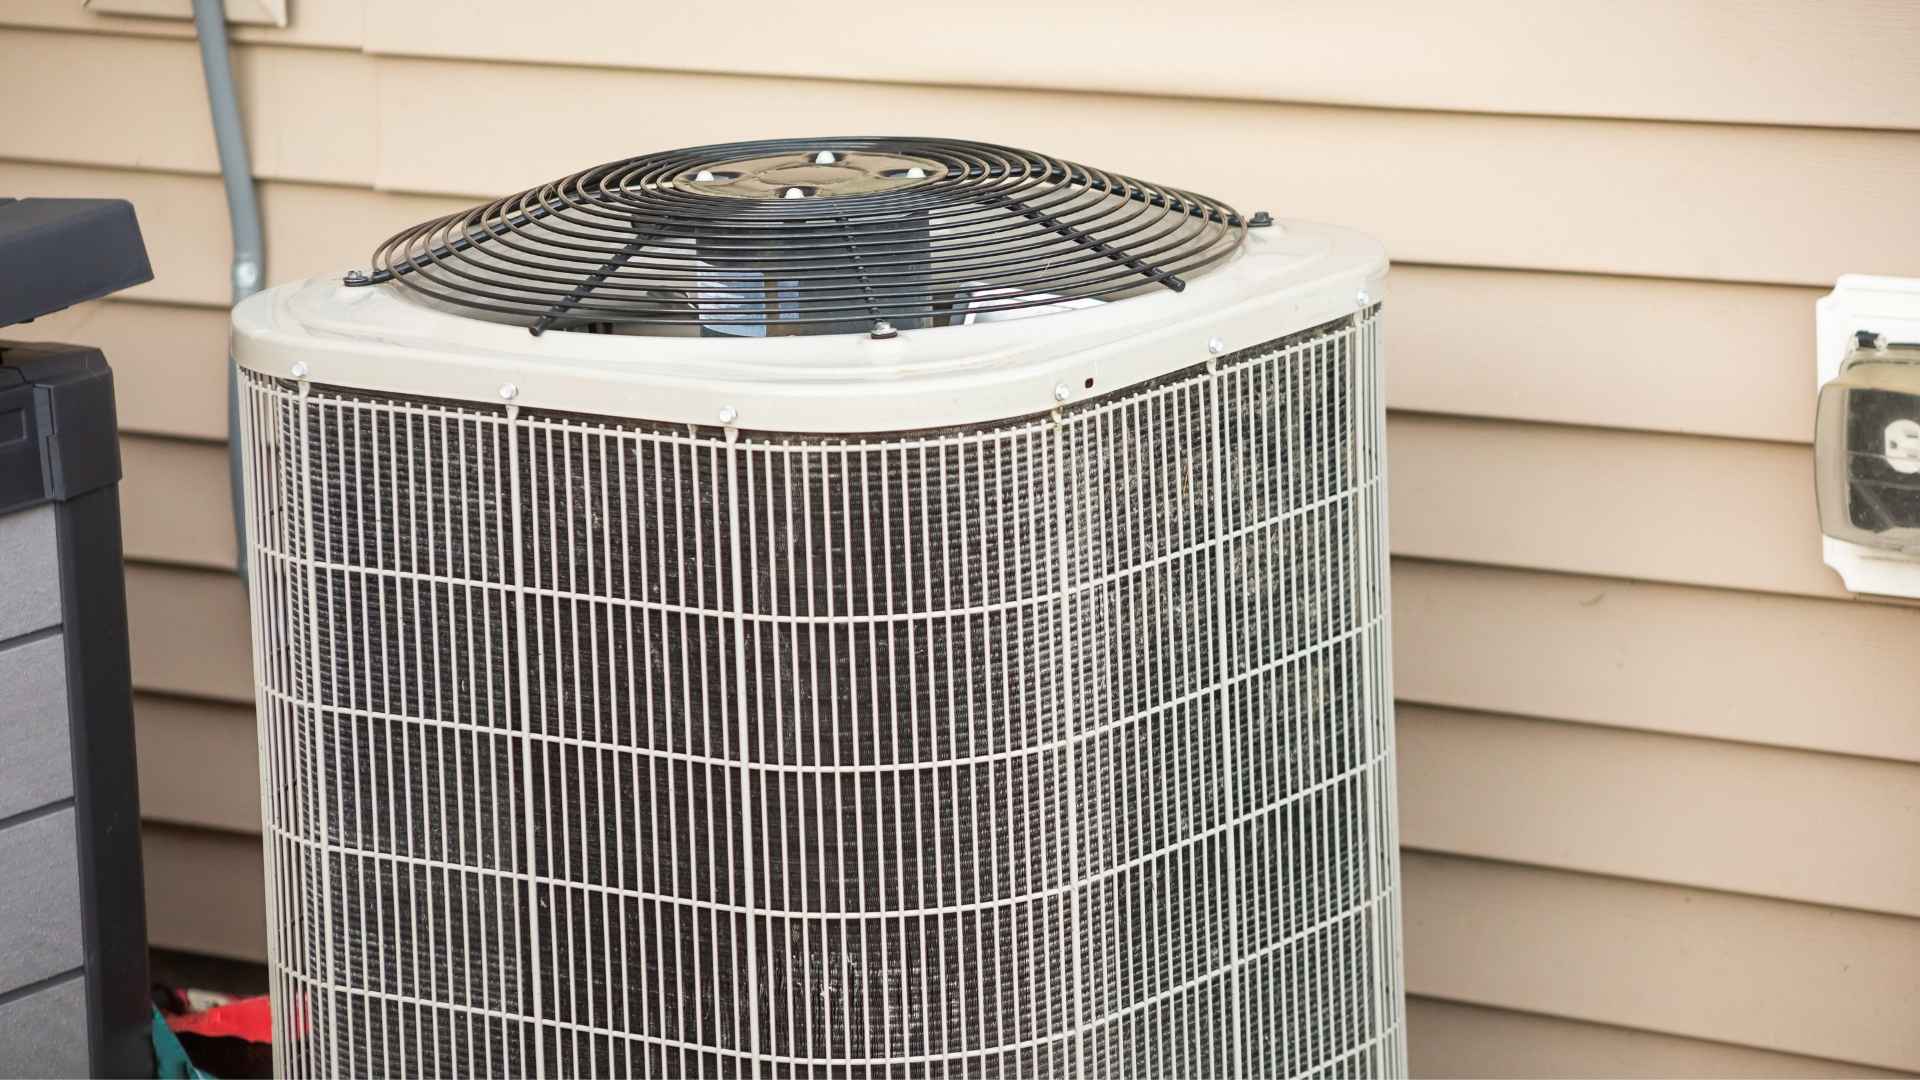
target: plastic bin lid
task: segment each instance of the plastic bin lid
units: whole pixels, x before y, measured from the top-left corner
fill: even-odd
[[[120,199],[0,198],[0,326],[23,322],[151,280],[153,274],[132,204]]]

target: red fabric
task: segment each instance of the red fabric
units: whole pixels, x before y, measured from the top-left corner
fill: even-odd
[[[167,1024],[174,1032],[213,1037],[231,1037],[262,1043],[271,1043],[271,1021],[270,1000],[266,995],[239,1000],[194,1014],[167,1016]]]

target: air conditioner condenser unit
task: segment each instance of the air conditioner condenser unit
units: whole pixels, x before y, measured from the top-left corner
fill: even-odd
[[[933,138],[831,138],[708,146],[618,161],[400,233],[362,271],[269,289],[237,308],[278,1066],[286,1075],[1391,1075],[1405,1071],[1388,645],[1380,308],[1386,262],[1377,243],[1345,230],[1243,214],[1218,201],[1018,149]]]

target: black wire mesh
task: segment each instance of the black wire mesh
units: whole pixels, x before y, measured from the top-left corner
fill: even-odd
[[[262,646],[281,1069],[288,1075],[1014,1076],[1382,1076],[1402,1073],[1381,543],[1376,314],[1306,330],[1041,416],[939,434],[725,436],[640,420],[472,405],[246,375]]]
[[[348,285],[393,283],[442,304],[541,332],[551,328],[606,332],[678,326],[738,335],[863,332],[884,321],[899,329],[964,323],[986,316],[1185,286],[1185,278],[1236,251],[1250,222],[1220,201],[1019,149],[960,140],[838,137],[721,144],[623,159],[404,230],[375,249],[372,273],[348,275]]]

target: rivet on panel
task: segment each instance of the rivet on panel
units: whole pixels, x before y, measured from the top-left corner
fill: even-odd
[[[724,425],[732,425],[738,420],[738,412],[736,408],[730,405],[721,407],[718,413],[719,422]]]
[[[1053,396],[1056,401],[1063,402],[1067,401],[1071,395],[1071,389],[1064,383],[1056,385],[1053,391]]]
[[[1208,339],[1207,346],[1208,352],[1214,355],[1219,355],[1225,353],[1227,346],[1223,339],[1216,337]]]
[[[307,364],[302,361],[295,361],[290,368],[290,373],[293,378],[298,379],[305,379],[308,375],[310,370]]]
[[[504,400],[511,401],[517,397],[519,391],[516,385],[511,383],[506,383],[501,385],[498,392],[500,397]]]

